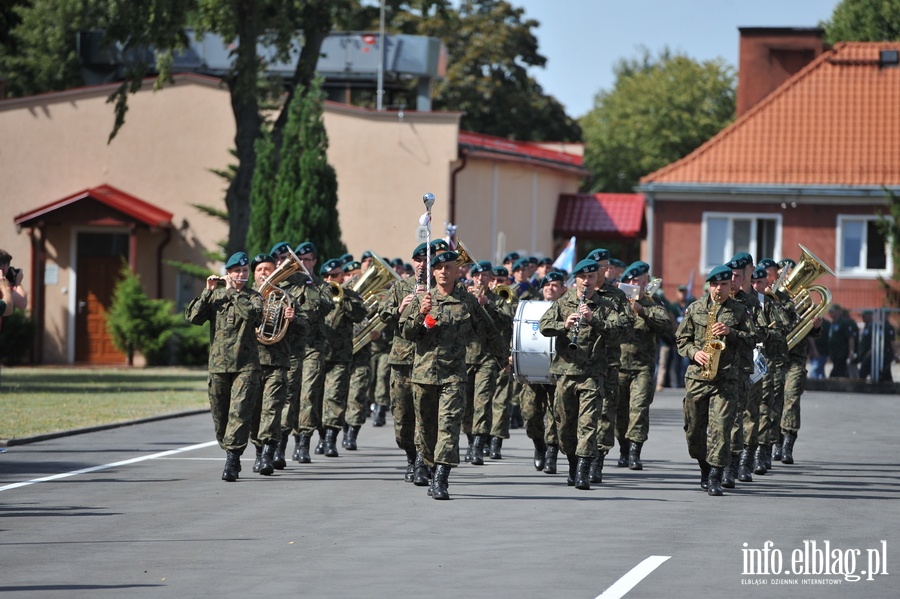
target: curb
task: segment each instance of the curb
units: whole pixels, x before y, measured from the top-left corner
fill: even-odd
[[[106,424],[69,430],[11,439],[0,439],[0,447],[8,447],[33,443],[64,437],[118,428],[135,425],[200,414],[209,413],[209,408],[174,413]]]

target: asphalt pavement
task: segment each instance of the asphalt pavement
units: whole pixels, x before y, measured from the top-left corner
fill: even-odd
[[[716,499],[698,489],[699,471],[688,456],[682,428],[680,390],[657,392],[642,472],[605,466],[604,482],[582,492],[566,486],[564,460],[557,476],[534,471],[531,443],[520,428],[503,445],[503,460],[485,460],[485,466],[462,465],[450,474],[451,501],[434,501],[423,489],[404,482],[405,457],[395,446],[392,427],[363,427],[357,452],[342,450],[339,458],[314,457],[312,465],[293,464],[267,478],[251,472],[251,452],[245,453],[240,481],[231,484],[220,480],[225,455],[215,443],[208,413],[12,446],[0,456],[0,594],[4,597],[249,597],[253,596],[433,598],[480,597],[639,598],[711,596],[761,598],[897,597],[900,592],[897,569],[900,480],[896,423],[900,421],[900,396],[807,392],[802,401],[802,422],[793,465],[780,465]]]

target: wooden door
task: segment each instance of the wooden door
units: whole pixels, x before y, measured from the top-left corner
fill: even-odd
[[[78,241],[78,279],[76,299],[76,325],[75,362],[98,364],[126,364],[126,356],[115,348],[106,327],[106,313],[110,306],[114,288],[118,280],[123,261],[127,259],[128,236],[124,234],[80,233]]]

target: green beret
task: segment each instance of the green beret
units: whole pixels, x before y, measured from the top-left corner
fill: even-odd
[[[432,252],[443,251],[450,251],[450,247],[446,240],[439,238],[431,241],[430,244]]]
[[[364,251],[361,257],[361,260],[365,260],[369,258],[374,258],[374,254],[371,251],[367,250],[365,251]]]
[[[471,274],[478,274],[487,272],[491,272],[493,268],[491,262],[486,260],[478,261],[478,262],[470,268]]]
[[[449,262],[453,262],[455,263],[458,257],[457,253],[453,251],[445,251],[445,252],[435,255],[431,260],[430,264],[432,268],[437,266],[437,265]]]
[[[343,272],[349,272],[361,269],[361,263],[357,261],[352,261],[343,265]]]
[[[328,260],[324,262],[320,269],[320,274],[325,275],[336,269],[340,269],[342,265],[340,258],[334,258]]]
[[[255,272],[256,267],[260,264],[266,262],[273,264],[277,263],[276,262],[275,258],[268,254],[257,254],[250,263],[250,271]]]
[[[623,268],[626,266],[624,262],[618,259],[612,258],[610,258],[609,261],[610,266],[618,267],[619,268]]]
[[[495,266],[492,270],[494,276],[507,277],[509,276],[509,272],[507,268],[503,266]]]
[[[552,271],[547,273],[545,277],[541,281],[540,286],[541,288],[547,284],[553,282],[564,282],[565,278],[562,272],[556,271]]]
[[[572,275],[584,274],[599,271],[599,265],[596,260],[588,259],[583,259],[575,265]]]
[[[315,246],[312,242],[306,241],[298,245],[295,250],[295,253],[298,257],[306,254],[310,254],[317,255],[317,251]]]
[[[789,266],[790,268],[794,268],[796,266],[796,262],[793,260],[789,258],[784,258],[778,262],[778,267],[780,268],[784,268],[785,266]]]
[[[340,258],[342,264],[345,265],[349,263],[354,261],[354,259],[353,255],[349,253],[344,253]]]
[[[774,260],[770,258],[762,258],[757,266],[761,266],[764,268],[768,268],[772,267],[777,268],[778,266]]]
[[[289,243],[285,241],[282,241],[275,244],[270,251],[269,254],[273,256],[279,256],[287,253],[291,249]]]
[[[761,266],[757,266],[753,271],[751,275],[751,280],[756,280],[763,279],[767,277],[767,273],[766,268]]]
[[[737,254],[728,262],[726,264],[729,268],[734,269],[742,269],[752,264],[752,260],[746,252],[741,253]]]
[[[245,266],[249,265],[249,258],[246,252],[241,251],[234,254],[229,258],[225,265],[225,269],[228,270],[235,267],[241,266]]]
[[[528,266],[529,262],[528,258],[526,257],[524,258],[520,258],[516,260],[512,267],[513,272],[520,270]]]
[[[727,280],[731,280],[732,276],[731,268],[726,265],[719,265],[712,269],[706,279],[707,282],[718,282]]]
[[[427,250],[427,245],[424,241],[415,248],[412,254],[412,259],[421,258],[425,258]]]
[[[512,262],[519,260],[521,256],[518,252],[508,252],[510,253],[506,254],[503,260],[503,263]]]
[[[641,261],[635,261],[627,267],[626,271],[632,271],[636,273],[632,278],[645,274],[648,274],[650,269],[649,265],[645,262]]]
[[[609,261],[610,257],[610,251],[604,248],[597,248],[588,253],[587,258],[598,262],[603,261]]]

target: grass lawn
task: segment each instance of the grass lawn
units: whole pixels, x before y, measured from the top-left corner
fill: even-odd
[[[3,367],[0,371],[0,443],[12,439],[200,409],[208,409],[207,372],[205,368],[107,368]]]

